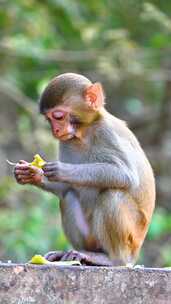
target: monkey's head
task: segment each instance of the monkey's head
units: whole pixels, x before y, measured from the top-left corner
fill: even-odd
[[[75,137],[79,137],[78,135],[82,129],[91,124],[100,118],[100,112],[104,105],[104,96],[102,87],[100,83],[93,83],[88,79],[82,75],[71,73],[66,73],[58,76],[52,79],[42,94],[40,100],[40,113],[44,114],[47,120],[49,121],[54,137],[64,141],[71,139]]]

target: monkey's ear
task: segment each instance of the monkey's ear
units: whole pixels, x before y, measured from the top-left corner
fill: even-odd
[[[83,94],[86,102],[88,106],[95,110],[103,106],[104,104],[104,96],[103,89],[100,83],[95,83],[86,88]]]

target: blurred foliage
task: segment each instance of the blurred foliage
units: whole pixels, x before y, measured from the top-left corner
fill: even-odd
[[[52,248],[61,248],[67,250],[69,246],[62,230],[59,217],[54,218],[54,214],[59,214],[59,203],[56,197],[50,194],[29,186],[25,186],[24,188],[10,180],[6,180],[2,185],[0,191],[0,199],[5,199],[7,194],[9,198],[11,191],[13,195],[17,195],[17,192],[23,193],[21,205],[17,206],[16,205],[10,208],[6,206],[1,206],[0,221],[0,229],[1,235],[0,248],[10,260],[14,258],[18,261],[27,261],[29,257],[38,252],[44,252],[44,253]],[[32,191],[32,196],[28,196],[27,193]]]
[[[149,239],[153,240],[154,239],[158,239],[162,237],[164,235],[170,232],[171,230],[171,214],[167,214],[166,210],[159,208],[158,208],[153,216],[153,219],[149,229],[148,235]]]
[[[35,102],[50,78],[61,72],[70,71],[83,73],[95,80],[101,80],[106,87],[110,102],[108,107],[113,111],[121,112],[123,118],[133,119],[145,117],[151,108],[151,114],[162,109],[163,97],[166,83],[170,78],[171,20],[171,1],[155,0],[151,1],[129,0],[96,0],[92,1],[74,0],[47,0],[43,1],[33,0],[0,0],[0,74],[0,90],[5,90],[10,98],[14,98],[14,102],[17,109],[16,127],[10,127],[16,132],[12,136],[7,125],[0,132],[0,143],[2,147],[2,152],[13,156],[18,161],[18,155],[14,148],[18,144],[21,151],[31,158],[34,153],[41,153],[50,159],[55,157],[54,143],[44,122],[38,116],[37,106]],[[61,229],[59,217],[59,209],[56,197],[31,187],[23,187],[16,185],[12,177],[1,178],[0,191],[0,232],[1,236],[0,247],[0,257],[8,259],[14,259],[18,261],[26,261],[34,254],[38,252],[42,253],[56,248],[65,250],[69,246]],[[148,236],[149,242],[156,242],[167,239],[158,254],[160,265],[171,265],[170,245],[167,240],[171,230],[171,210],[162,205],[163,201],[159,201],[160,206],[156,209]],[[161,169],[157,163],[155,167],[157,175]],[[144,250],[142,254],[142,261],[146,259]],[[148,131],[150,135],[154,130],[153,126]],[[117,102],[112,103],[113,96],[117,98]],[[4,175],[8,175],[9,171],[5,170]],[[14,146],[13,137],[17,138]],[[13,147],[7,145],[12,141]]]

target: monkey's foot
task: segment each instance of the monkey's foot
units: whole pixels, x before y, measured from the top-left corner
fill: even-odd
[[[56,261],[60,261],[62,257],[64,254],[64,252],[62,251],[51,251],[44,255],[44,256],[48,261],[52,262]]]
[[[79,261],[82,265],[93,266],[112,266],[113,264],[111,260],[104,254],[99,253],[87,252],[81,252],[74,250],[70,250],[66,252],[57,251],[53,251],[46,254],[45,257],[48,260],[52,262],[55,261],[75,261],[73,260]]]

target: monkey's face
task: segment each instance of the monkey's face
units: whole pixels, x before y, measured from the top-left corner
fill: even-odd
[[[53,135],[56,138],[62,141],[66,141],[75,138],[82,140],[86,133],[86,129],[99,119],[101,115],[100,112],[103,108],[104,102],[104,97],[102,88],[99,83],[95,83],[86,88],[82,93],[82,97],[79,92],[78,94],[70,91],[65,93],[65,94],[61,100],[61,103],[51,108],[47,109],[44,113],[45,117],[49,121]]]
[[[53,135],[56,138],[62,141],[64,141],[72,139],[72,138],[77,137],[77,132],[80,126],[80,124],[79,120],[74,114],[71,110],[70,107],[62,106],[57,106],[52,109],[46,112],[45,116],[48,121],[49,121]]]

